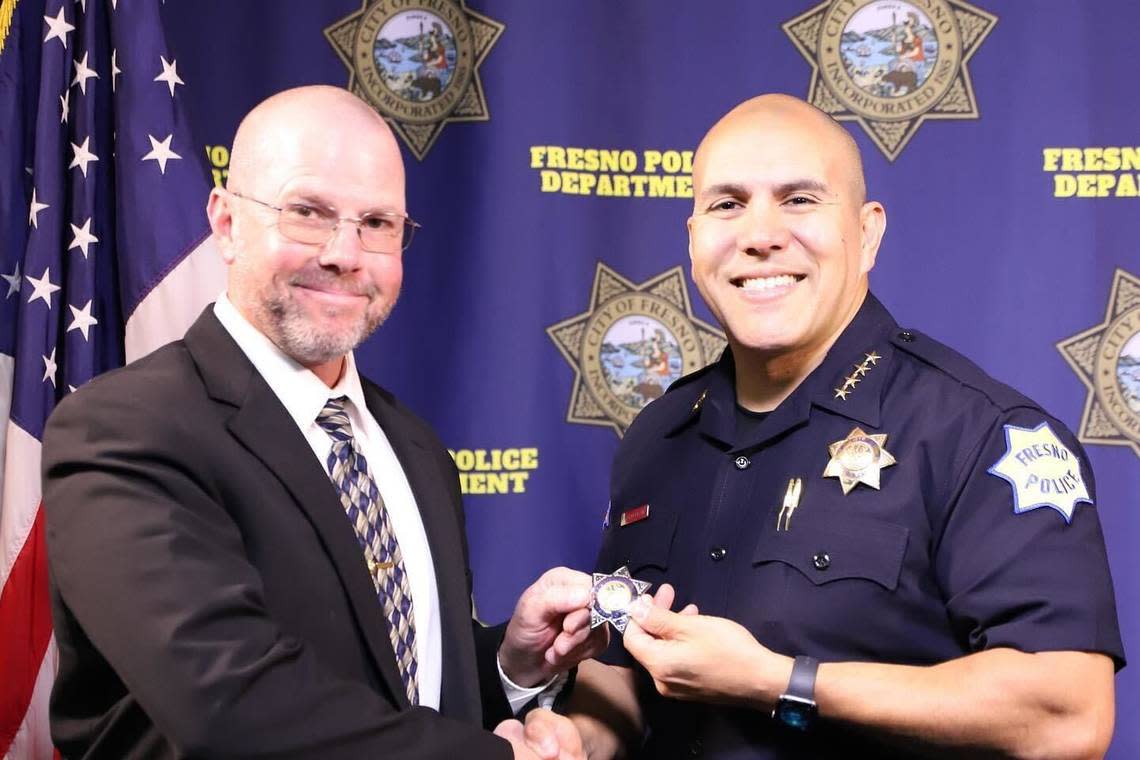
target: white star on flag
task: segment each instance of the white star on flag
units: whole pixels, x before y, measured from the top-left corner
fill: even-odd
[[[59,96],[61,104],[61,123],[67,123],[69,116],[69,103],[70,89],[65,90],[64,94]]]
[[[46,381],[50,380],[53,386],[56,384],[55,377],[57,370],[57,365],[55,359],[56,348],[53,348],[50,356],[46,355],[42,357],[44,362],[45,368],[42,380]]]
[[[44,273],[41,278],[35,278],[29,275],[27,279],[33,286],[33,292],[29,298],[28,303],[30,304],[37,299],[41,299],[48,305],[49,311],[52,307],[51,300],[51,295],[55,292],[60,290],[60,287],[50,282],[50,268],[45,268]]]
[[[29,215],[29,223],[34,227],[38,228],[38,213],[43,210],[49,208],[49,204],[41,203],[37,201],[36,189],[33,187],[33,195],[31,201]]]
[[[64,13],[64,8],[61,6],[55,19],[46,15],[44,17],[50,29],[44,39],[45,43],[54,38],[59,39],[66,50],[67,44],[66,35],[75,29],[74,25],[67,22]]]
[[[115,91],[116,85],[116,79],[117,75],[121,74],[122,70],[117,67],[117,49],[112,51],[112,90]]]
[[[73,315],[73,320],[71,324],[67,329],[67,332],[77,329],[81,331],[85,341],[89,339],[89,328],[94,325],[98,324],[98,320],[91,315],[92,300],[88,300],[87,304],[80,309],[70,304],[68,305]]]
[[[85,53],[83,59],[74,61],[75,67],[75,76],[72,82],[72,86],[78,84],[83,94],[86,94],[86,81],[91,78],[99,78],[99,75],[92,69],[88,67],[87,62],[89,57],[89,53]]]
[[[176,68],[176,60],[173,59],[168,63],[164,56],[160,56],[163,71],[152,81],[167,83],[172,97],[174,96],[175,86],[179,84],[184,85],[186,84],[178,75]]]
[[[164,174],[167,161],[173,159],[181,159],[181,156],[173,152],[170,147],[171,142],[173,135],[171,134],[161,141],[157,140],[154,136],[147,134],[152,146],[151,151],[143,156],[141,160],[153,160],[157,161],[160,167],[160,172]]]
[[[70,224],[74,237],[67,249],[80,248],[86,260],[88,257],[89,244],[99,242],[98,238],[90,233],[91,217],[88,217],[83,226],[79,227],[74,224]]]
[[[9,283],[9,288],[5,298],[7,299],[18,292],[21,286],[22,280],[20,272],[20,263],[18,260],[15,265],[15,271],[10,275],[4,274],[0,276]]]
[[[84,177],[86,177],[88,165],[91,161],[99,161],[98,156],[88,150],[90,137],[86,137],[82,146],[74,143],[70,143],[74,152],[74,157],[68,168],[80,167]]]

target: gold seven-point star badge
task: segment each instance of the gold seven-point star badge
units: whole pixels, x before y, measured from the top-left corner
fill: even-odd
[[[896,464],[896,460],[885,448],[887,434],[867,434],[857,426],[842,440],[829,444],[830,459],[823,473],[824,477],[835,477],[839,479],[844,495],[848,494],[858,483],[863,483],[875,489],[880,489],[880,469]]]
[[[1057,347],[1088,390],[1078,434],[1083,443],[1128,446],[1140,457],[1140,277],[1117,268],[1103,322],[1058,343]]]
[[[448,122],[483,121],[490,119],[478,69],[506,26],[467,7],[464,0],[433,0],[429,2],[408,2],[404,0],[363,0],[359,10],[329,25],[323,33],[350,72],[348,88],[374,106],[400,136],[418,160],[422,160]]]
[[[807,100],[838,120],[857,121],[890,161],[894,161],[924,121],[931,119],[978,119],[979,112],[967,64],[995,25],[997,17],[962,0],[826,0],[783,24],[783,29],[813,69]]]

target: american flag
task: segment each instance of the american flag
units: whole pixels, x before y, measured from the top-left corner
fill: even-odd
[[[0,757],[25,760],[53,757],[46,712],[57,657],[52,636],[40,486],[40,443],[46,419],[59,399],[97,375],[179,336],[204,304],[222,289],[222,265],[208,245],[204,206],[208,188],[206,173],[186,125],[180,95],[188,87],[163,36],[158,4],[151,0],[0,0],[0,331],[0,548]]]

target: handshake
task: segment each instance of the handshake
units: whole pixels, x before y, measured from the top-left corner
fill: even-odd
[[[590,575],[565,568],[556,568],[546,572],[521,595],[507,628],[498,655],[501,672],[513,683],[525,688],[543,685],[604,650],[609,642],[607,626],[591,627],[592,580]],[[570,719],[543,708],[531,710],[523,723],[515,719],[502,721],[493,732],[511,742],[516,760],[583,760],[587,757],[579,731]]]

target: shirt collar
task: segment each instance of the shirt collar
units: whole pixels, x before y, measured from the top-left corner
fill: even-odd
[[[730,348],[726,349],[717,365],[707,377],[707,394],[699,409],[699,429],[704,436],[721,442],[730,449],[752,449],[807,421],[812,405],[818,406],[874,428],[879,427],[882,385],[894,351],[889,339],[897,326],[890,314],[874,295],[868,292],[858,312],[827,353],[824,359],[772,413],[748,440],[737,440],[735,420],[735,367]],[[847,391],[846,398],[838,392],[841,388]]]
[[[285,407],[300,429],[304,430],[314,423],[318,415],[330,398],[346,396],[360,415],[366,408],[361,381],[352,351],[347,354],[342,376],[334,387],[330,388],[312,372],[287,355],[263,333],[248,321],[223,293],[214,304],[215,315]]]

